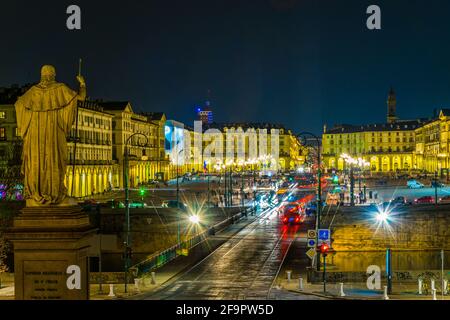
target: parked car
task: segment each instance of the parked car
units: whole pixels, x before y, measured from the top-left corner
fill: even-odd
[[[434,203],[434,198],[431,196],[424,196],[419,198],[418,198],[414,200],[414,203],[417,204],[430,204]]]
[[[400,205],[406,205],[407,203],[407,199],[403,196],[397,196],[397,197],[391,200],[391,204]]]
[[[450,195],[446,195],[448,196],[445,196],[439,199],[439,203],[444,203],[442,204],[449,203],[450,203]]]
[[[415,189],[424,188],[424,185],[421,183],[415,180],[408,180],[407,183],[407,187],[411,189]]]

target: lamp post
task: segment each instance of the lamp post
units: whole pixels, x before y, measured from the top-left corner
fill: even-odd
[[[344,153],[339,157],[345,160],[344,161],[350,165],[350,204],[351,206],[355,206],[354,195],[354,189],[355,185],[354,172],[355,164],[359,171],[359,189],[361,194],[361,170],[365,167],[371,166],[370,165],[370,163],[361,158],[354,158],[349,155]]]
[[[233,205],[233,186],[232,169],[233,169],[232,166],[233,164],[230,165],[229,178],[229,186],[230,186],[229,191],[229,195],[230,205],[228,206],[232,207]]]
[[[315,231],[316,229],[316,243],[318,243],[318,231],[320,228],[320,224],[322,204],[322,200],[321,177],[321,153],[320,149],[321,147],[320,138],[312,133],[308,132],[303,132],[297,135],[298,138],[303,140],[302,145],[306,145],[306,138],[309,137],[313,138],[316,144],[317,160],[317,203],[316,226]],[[317,271],[320,271],[320,252],[317,260],[316,258],[316,263]]]
[[[132,138],[139,135],[145,138],[145,144],[140,147],[148,145],[148,138],[145,134],[139,133],[134,133],[126,140],[125,145],[125,154],[124,161],[125,159],[124,172],[124,176],[125,198],[125,206],[126,210],[125,225],[126,236],[125,240],[124,257],[125,264],[124,268],[125,278],[125,293],[127,293],[128,271],[130,264],[130,255],[131,251],[130,244],[130,223],[129,200],[129,144]],[[143,156],[145,156],[145,148],[143,151]]]
[[[179,154],[185,149],[182,149],[177,152],[176,163],[176,194],[177,212],[178,217],[177,220],[177,243],[180,243],[180,217],[179,208],[180,210],[179,199]]]
[[[355,185],[354,176],[354,168],[352,162],[350,165],[350,206],[355,206],[354,191],[354,183]]]
[[[257,189],[256,182],[256,177],[254,167],[253,170],[253,212],[256,217],[256,193]]]
[[[207,181],[208,190],[207,199],[208,203],[207,207],[211,206],[210,205],[210,176],[208,172]]]
[[[434,177],[434,181],[435,197],[435,205],[439,204],[438,203],[438,189],[437,191],[438,185],[438,181],[437,176],[438,178],[438,173],[439,172],[435,171]]]
[[[243,209],[245,204],[244,199],[244,174],[242,169],[241,174],[241,205]]]

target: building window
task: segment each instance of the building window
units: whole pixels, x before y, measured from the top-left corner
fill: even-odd
[[[0,140],[6,140],[6,129],[3,127],[1,127],[0,130]]]
[[[6,112],[4,111],[0,111],[0,119],[6,119]]]

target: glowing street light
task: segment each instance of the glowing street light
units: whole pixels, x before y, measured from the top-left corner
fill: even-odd
[[[190,222],[194,224],[198,224],[200,223],[200,219],[198,215],[193,215],[189,217]]]
[[[386,223],[388,219],[388,214],[385,210],[381,210],[383,211],[377,213],[376,216],[376,220],[382,223]]]

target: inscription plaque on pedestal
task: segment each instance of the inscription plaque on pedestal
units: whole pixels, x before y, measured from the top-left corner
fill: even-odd
[[[67,276],[65,270],[67,267],[67,262],[62,260],[55,261],[23,261],[24,287],[24,300],[60,300],[65,296],[64,287],[66,287],[66,280]]]
[[[24,208],[20,216],[14,220],[14,226],[8,236],[13,241],[14,250],[15,298],[21,300],[84,300],[89,299],[88,262],[88,254],[90,238],[96,230],[89,225],[89,219],[79,207],[50,207],[46,208]],[[74,275],[73,268],[77,269],[78,274]],[[72,278],[77,280],[71,282]]]

